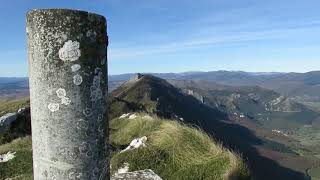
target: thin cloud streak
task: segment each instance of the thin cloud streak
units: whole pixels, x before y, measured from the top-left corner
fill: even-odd
[[[109,53],[110,60],[124,60],[132,58],[156,54],[170,53],[180,51],[190,50],[202,47],[215,46],[232,44],[252,41],[267,40],[279,39],[288,37],[296,35],[301,32],[310,31],[320,31],[320,27],[303,27],[299,26],[301,27],[296,27],[281,29],[265,31],[241,32],[237,32],[227,33],[223,35],[195,37],[183,40],[179,42],[165,43],[148,46],[139,46],[135,45],[134,47],[127,48],[112,48],[111,46]]]

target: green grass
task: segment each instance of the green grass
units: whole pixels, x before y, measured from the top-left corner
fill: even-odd
[[[11,142],[12,143],[5,144],[0,146],[0,154],[3,154],[8,152],[9,151],[16,152],[15,156],[17,156],[15,158],[9,161],[4,163],[0,163],[0,179],[12,178],[15,180],[27,180],[32,179],[32,155],[31,138],[29,137],[24,137],[26,138],[17,139]]]
[[[147,146],[122,153],[116,152],[112,152],[111,167],[112,174],[126,162],[129,163],[130,171],[146,169],[152,169],[161,177],[168,180],[191,179],[206,179],[210,180],[221,179],[250,179],[249,171],[246,165],[239,155],[224,148],[207,135],[198,129],[184,125],[174,121],[158,119],[157,117],[149,118],[143,118],[144,114],[139,114],[137,119],[115,119],[110,122],[110,140],[112,145],[120,150],[129,144],[132,139],[144,136],[148,136]],[[0,146],[0,155],[11,151],[16,152],[16,157],[11,161],[4,163],[0,163],[0,179],[11,178],[20,180],[25,180],[32,179],[32,160],[31,139],[28,135],[28,137],[16,139],[10,143],[4,144]]]
[[[113,173],[122,166],[125,162],[129,163],[129,171],[145,169],[152,169],[161,177],[168,180],[172,179],[176,180],[183,179],[206,179],[210,180],[219,179],[249,179],[249,171],[239,155],[224,148],[219,144],[215,143],[210,137],[198,129],[192,128],[174,121],[156,119],[144,119],[140,117],[132,120],[126,119],[115,119],[111,121],[111,143],[115,146],[123,146],[129,144],[132,139],[144,136],[148,136],[147,147],[137,149],[121,153],[114,153],[111,162],[112,166],[111,170]]]
[[[312,177],[312,180],[315,179],[313,180],[317,180],[320,179],[320,167],[316,167],[311,169],[308,171],[308,174]]]
[[[21,98],[23,99],[13,100],[0,100],[0,117],[7,113],[15,112],[20,108],[24,107],[28,107],[29,105],[29,99],[27,98]]]

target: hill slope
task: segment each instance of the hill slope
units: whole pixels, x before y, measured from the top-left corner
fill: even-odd
[[[111,144],[116,147],[122,147],[128,145],[132,139],[144,136],[148,138],[146,147],[124,152],[122,153],[118,152],[113,155],[111,163],[113,173],[125,163],[129,164],[129,171],[134,171],[144,169],[152,169],[164,179],[172,180],[187,179],[206,179],[210,180],[217,179],[250,179],[249,173],[245,164],[238,155],[222,147],[221,145],[214,143],[210,137],[198,130],[181,124],[175,121],[160,119],[142,114],[133,119],[123,118],[116,118],[110,122],[111,134]]]
[[[246,118],[272,129],[288,129],[290,130],[305,125],[310,125],[316,123],[320,114],[311,110],[304,105],[296,102],[293,100],[274,91],[256,86],[241,86],[237,87],[233,86],[222,85],[206,81],[169,80],[169,82],[178,87],[187,93],[196,97],[202,97],[204,103],[212,107],[214,107],[228,114],[230,118],[240,120]]]
[[[271,139],[267,139],[255,133],[265,131],[246,120],[246,126],[230,119],[226,113],[220,111],[216,108],[206,105],[196,97],[184,93],[164,80],[150,75],[146,75],[139,78],[131,79],[110,94],[115,98],[111,99],[109,109],[116,113],[110,117],[116,117],[124,113],[132,111],[130,107],[135,107],[135,110],[158,114],[161,117],[169,117],[177,120],[181,120],[194,126],[198,126],[206,132],[213,136],[220,141],[226,146],[242,153],[249,163],[253,176],[257,179],[269,179],[282,177],[280,179],[305,179],[304,173],[301,173],[278,164],[278,156],[280,159],[293,158],[298,158],[299,156],[284,145]]]
[[[129,164],[129,171],[148,169],[152,169],[161,177],[168,180],[189,179],[215,179],[237,179],[241,180],[250,179],[250,174],[245,163],[238,154],[232,152],[215,143],[209,136],[199,130],[179,123],[171,120],[165,120],[141,114],[134,119],[122,118],[117,118],[111,121],[110,126],[110,138],[111,144],[115,149],[112,156],[111,163],[111,170],[113,174],[126,163]],[[14,159],[4,163],[0,163],[0,179],[12,178],[21,180],[32,179],[32,163],[31,140],[29,136],[21,139],[17,139],[7,144],[0,145],[0,155],[10,151],[16,153]],[[147,135],[148,138],[146,147],[142,147],[124,152],[119,152],[125,147],[134,139]]]
[[[203,107],[201,102],[191,96],[186,95],[165,80],[154,76],[149,75],[145,75],[138,79],[132,79],[113,91],[111,94],[109,99],[110,105],[109,104],[110,119],[117,117],[124,113],[131,111],[143,111],[148,113],[155,114],[161,117],[172,119],[182,119],[186,121],[192,120],[192,124],[197,118],[199,113],[207,113],[208,108]],[[225,119],[227,115],[213,108],[210,108],[210,112],[212,116],[212,120],[217,119]]]

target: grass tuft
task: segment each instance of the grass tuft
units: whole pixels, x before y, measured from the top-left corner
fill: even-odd
[[[239,155],[224,148],[219,144],[215,143],[212,138],[200,130],[180,123],[175,121],[156,119],[152,120],[148,119],[143,119],[140,115],[137,119],[115,119],[111,121],[111,141],[114,146],[129,144],[132,139],[144,136],[148,136],[147,147],[133,150],[122,153],[114,153],[111,162],[112,165],[111,170],[113,173],[125,163],[129,163],[129,170],[132,171],[144,169],[152,169],[164,179],[206,179],[210,180],[219,179],[250,179],[250,175],[247,167]]]

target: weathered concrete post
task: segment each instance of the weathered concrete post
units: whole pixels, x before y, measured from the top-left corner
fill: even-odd
[[[107,87],[106,77],[107,65],[107,52],[106,19],[102,16],[81,11],[61,9],[49,9],[45,10],[32,10],[27,15],[27,28],[28,44],[31,110],[32,126],[32,136],[34,180],[47,180],[86,179],[90,180],[99,179],[109,179],[109,165],[107,143],[107,111],[105,95]]]

